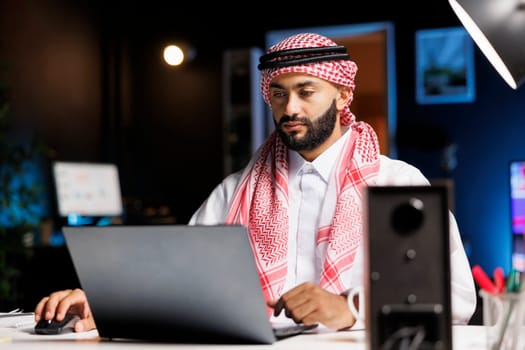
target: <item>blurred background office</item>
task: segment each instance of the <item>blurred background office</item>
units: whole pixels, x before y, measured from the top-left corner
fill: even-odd
[[[53,161],[103,163],[115,164],[118,168],[123,210],[122,219],[132,224],[185,223],[213,188],[238,165],[229,159],[236,150],[232,143],[248,144],[241,140],[249,129],[241,124],[237,132],[225,128],[226,111],[236,102],[256,103],[251,96],[238,96],[249,91],[250,81],[245,90],[233,90],[235,74],[251,80],[249,59],[242,72],[231,72],[234,52],[254,53],[267,47],[268,33],[303,28],[364,25],[372,23],[389,23],[394,44],[384,48],[394,71],[363,80],[358,72],[355,109],[372,112],[356,113],[358,120],[389,112],[384,152],[415,165],[429,178],[451,183],[452,204],[471,264],[479,264],[489,271],[500,265],[507,271],[511,268],[513,250],[520,249],[512,238],[510,203],[510,161],[525,160],[525,89],[510,89],[478,49],[473,45],[470,95],[462,100],[423,101],[418,98],[416,37],[420,31],[462,27],[447,1],[432,0],[411,4],[409,13],[395,2],[328,2],[312,7],[270,2],[251,3],[240,7],[224,1],[212,4],[153,1],[125,2],[118,1],[0,0],[0,51],[2,120],[9,120],[10,125],[0,124],[0,131],[5,149],[38,141],[31,164],[23,174],[43,189],[34,199],[29,222],[36,226],[24,240],[33,255],[25,257],[17,292],[25,297],[17,301],[29,308],[35,300],[35,294],[69,286],[76,279],[67,263],[67,252],[48,240],[63,222],[57,210],[51,167]],[[164,47],[176,43],[185,51],[187,60],[177,67],[167,64],[163,57]],[[389,105],[381,107],[375,94],[370,85],[388,87]],[[366,53],[371,42],[363,42],[360,52],[349,52],[359,66],[367,66]],[[4,237],[13,223],[12,217],[0,222]],[[30,284],[35,281],[43,282],[40,291]],[[8,191],[4,187],[0,194],[4,201]],[[43,267],[50,260],[57,264]]]

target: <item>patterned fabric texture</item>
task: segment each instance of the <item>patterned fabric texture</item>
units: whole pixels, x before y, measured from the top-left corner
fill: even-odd
[[[270,82],[277,76],[286,73],[303,73],[312,75],[326,80],[339,85],[346,86],[354,90],[355,86],[354,79],[358,69],[356,63],[350,60],[339,60],[337,61],[331,61],[264,70],[261,75],[261,89],[263,97],[266,103],[270,105],[269,88]],[[337,46],[335,42],[328,38],[317,34],[307,33],[302,33],[290,37],[276,44],[268,49],[267,53],[290,49]],[[351,115],[349,107],[341,113],[341,124],[347,127],[351,122]],[[351,99],[348,104],[350,106]]]
[[[363,122],[357,122],[348,105],[341,115],[341,124],[350,126],[350,134],[336,163],[332,177],[329,181],[326,196],[321,212],[320,224],[317,235],[317,251],[323,258],[323,262],[320,286],[334,293],[340,293],[351,287],[348,283],[351,270],[363,233],[362,211],[363,187],[373,183],[379,169],[379,147],[376,134],[369,125]],[[240,182],[236,189],[227,218],[227,223],[245,225],[248,229],[261,283],[266,300],[275,299],[281,295],[287,273],[288,224],[288,165],[287,148],[274,131],[267,139],[244,170]],[[268,104],[268,87],[272,79],[281,74],[289,72],[298,72],[318,77],[334,83],[354,88],[354,79],[357,69],[355,62],[342,61],[321,62],[262,71],[261,87],[264,98]],[[292,48],[336,45],[332,40],[319,35],[307,33],[293,36],[271,47],[268,52]]]

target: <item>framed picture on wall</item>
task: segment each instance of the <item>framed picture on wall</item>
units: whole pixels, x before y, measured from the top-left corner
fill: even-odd
[[[449,28],[428,29],[416,31],[416,99],[419,104],[454,103],[471,102],[475,100],[474,47],[472,40],[463,27],[451,27]]]

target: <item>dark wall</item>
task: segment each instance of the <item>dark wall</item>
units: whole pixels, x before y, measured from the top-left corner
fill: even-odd
[[[476,76],[476,100],[470,103],[423,106],[404,104],[399,113],[401,129],[404,125],[423,124],[427,127],[426,132],[442,133],[457,146],[456,158],[458,166],[450,173],[455,185],[456,215],[463,237],[471,252],[470,260],[472,264],[480,264],[490,271],[500,265],[509,272],[511,261],[511,252],[509,182],[508,164],[511,159],[525,159],[525,139],[522,133],[522,127],[525,121],[525,88],[521,87],[516,91],[507,86],[477,49],[475,54]],[[416,164],[426,164],[426,157],[434,157],[434,164],[420,167],[429,176],[439,176],[435,169],[439,158],[435,156],[435,152],[406,147],[400,149],[399,157]]]
[[[0,4],[0,57],[15,64],[11,73],[13,110],[22,125],[43,134],[59,159],[109,161],[116,162],[120,167],[124,194],[127,198],[173,206],[179,222],[185,222],[222,177],[221,75],[222,51],[231,48],[264,47],[264,33],[269,30],[384,21],[391,21],[395,24],[398,122],[398,157],[417,166],[430,178],[449,176],[455,183],[455,213],[473,264],[481,264],[489,270],[500,264],[508,271],[510,264],[510,238],[507,167],[509,159],[525,158],[524,138],[519,134],[524,117],[525,98],[523,87],[516,91],[510,90],[475,47],[476,100],[472,103],[421,105],[415,103],[415,30],[460,25],[446,1],[425,1],[412,5],[411,17],[391,3],[382,6],[354,2],[347,8],[337,8],[335,3],[319,11],[303,8],[272,7],[271,3],[261,4],[257,11],[236,7],[234,12],[245,15],[227,15],[231,8],[227,3],[219,12],[211,7],[205,11],[194,3],[182,11],[173,4],[156,1],[128,4],[113,2],[62,1],[58,0],[28,1],[3,0]],[[180,38],[193,44],[197,51],[196,59],[184,68],[167,68],[160,60],[160,49],[167,39]],[[443,140],[457,144],[457,166],[448,173],[442,172],[440,146]]]
[[[15,1],[7,0],[0,2],[0,63],[2,67],[2,81],[7,83],[10,89],[10,105],[14,118],[14,122],[22,129],[31,129],[43,136],[51,146],[59,152],[61,157],[81,157],[89,160],[98,158],[100,153],[101,75],[100,35],[94,20],[94,14],[89,8],[73,5],[66,1]]]
[[[417,166],[430,178],[450,177],[454,183],[455,214],[472,264],[480,264],[490,272],[497,266],[502,266],[507,273],[511,267],[511,242],[509,184],[509,161],[515,159],[525,159],[525,139],[522,134],[522,126],[525,121],[525,86],[513,91],[500,77],[476,46],[474,47],[475,71],[475,101],[470,103],[458,103],[423,105],[415,103],[415,94],[413,30],[419,28],[432,28],[461,25],[451,11],[440,11],[436,10],[435,22],[430,25],[419,23],[415,27],[396,23],[397,57],[398,131],[398,157]],[[454,158],[457,163],[449,173],[443,171],[441,150],[437,146],[445,142],[457,146]],[[448,5],[445,0],[442,5],[446,9]]]

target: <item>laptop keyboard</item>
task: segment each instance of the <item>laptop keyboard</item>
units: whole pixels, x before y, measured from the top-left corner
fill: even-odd
[[[274,326],[273,329],[274,334],[277,339],[281,339],[293,336],[298,335],[306,331],[317,328],[318,324],[309,325],[299,324],[287,324],[285,325]]]

